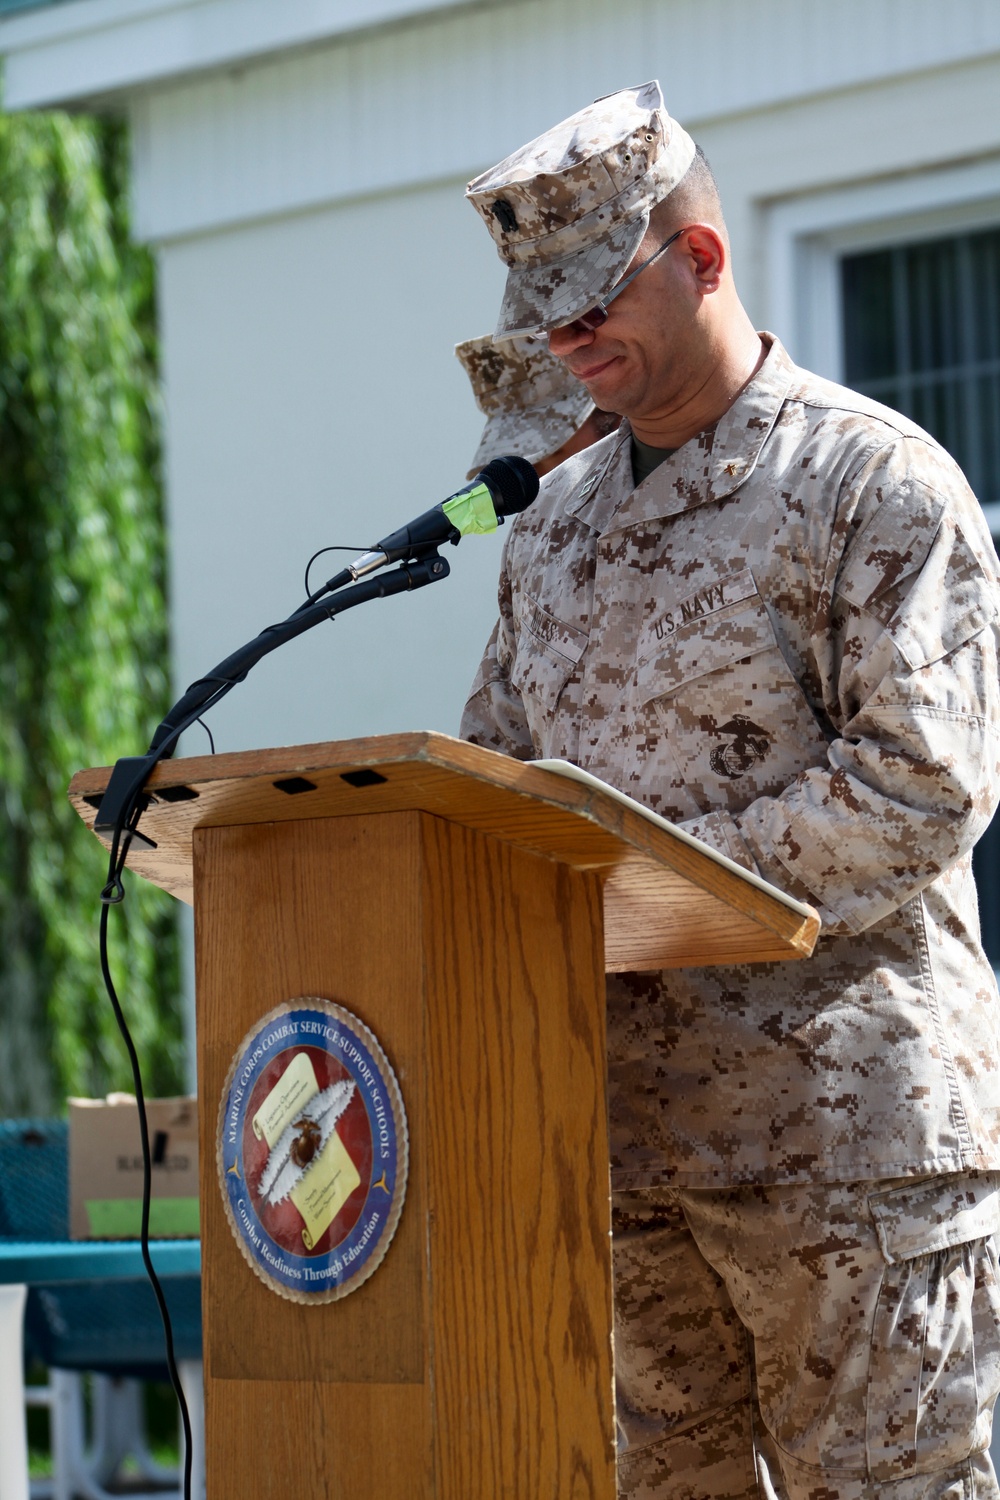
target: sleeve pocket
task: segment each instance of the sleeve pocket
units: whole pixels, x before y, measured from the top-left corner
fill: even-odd
[[[998,611],[997,586],[987,575],[962,531],[944,525],[919,577],[888,623],[887,629],[901,655],[912,671],[941,659],[968,641],[996,618]]]
[[[965,643],[996,618],[998,611],[997,585],[959,524],[949,516],[942,516],[943,502],[915,486],[912,494],[913,514],[908,516],[908,544],[904,549],[892,525],[898,529],[898,517],[878,515],[852,546],[834,592],[859,610],[878,619],[909,669],[914,671],[938,661]]]

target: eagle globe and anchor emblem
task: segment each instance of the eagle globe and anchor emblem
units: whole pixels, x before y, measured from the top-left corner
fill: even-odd
[[[395,1075],[374,1034],[356,1017],[334,1002],[308,997],[281,1004],[255,1025],[238,1050],[229,1071],[220,1102],[217,1157],[220,1185],[228,1220],[241,1251],[256,1274],[275,1292],[298,1303],[316,1304],[337,1300],[360,1286],[381,1264],[397,1226],[405,1194],[408,1162],[408,1136],[403,1102]]]
[[[737,713],[727,722],[716,729],[715,734],[731,736],[728,740],[713,747],[710,756],[710,764],[716,774],[731,779],[738,779],[765,757],[770,748],[770,738],[765,730],[744,715]]]

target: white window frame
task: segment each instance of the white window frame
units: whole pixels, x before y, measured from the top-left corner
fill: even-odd
[[[842,310],[838,261],[844,255],[1000,225],[1000,155],[944,169],[920,172],[772,202],[764,207],[766,325],[779,333],[794,358],[805,367],[839,382],[844,380]],[[994,537],[1000,537],[1000,505],[984,506]]]

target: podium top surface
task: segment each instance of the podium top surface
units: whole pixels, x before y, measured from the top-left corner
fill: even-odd
[[[808,957],[821,927],[816,912],[748,874],[706,846],[621,802],[612,791],[430,731],[167,761],[157,765],[146,787],[151,799],[138,831],[156,847],[129,852],[128,867],[186,902],[193,901],[193,832],[197,828],[418,810],[485,833],[530,852],[603,875],[604,882],[606,967],[610,970],[648,969]],[[111,768],[78,771],[68,789],[72,805],[91,829]]]

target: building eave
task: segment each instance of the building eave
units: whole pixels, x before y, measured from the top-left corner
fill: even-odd
[[[133,92],[185,77],[240,67],[270,57],[413,22],[442,13],[482,9],[512,2],[508,0],[283,0],[279,6],[272,0],[68,0],[61,4],[18,12],[0,18],[0,52],[4,59],[4,109],[113,107]]]

